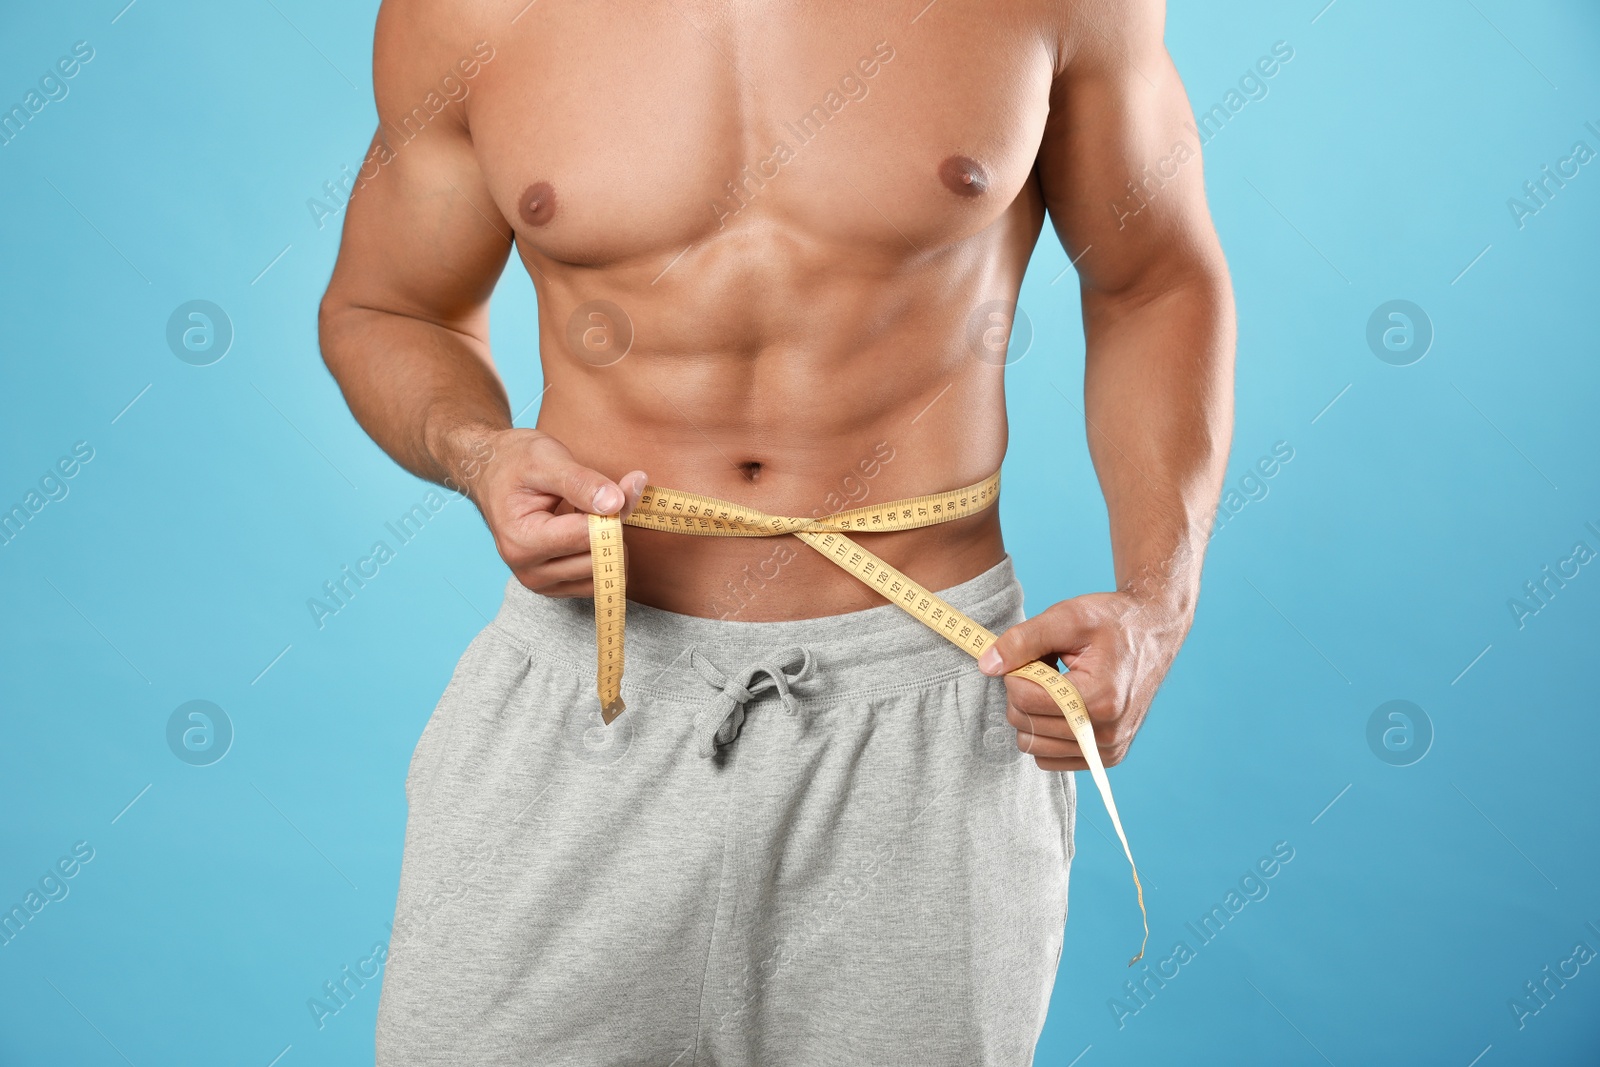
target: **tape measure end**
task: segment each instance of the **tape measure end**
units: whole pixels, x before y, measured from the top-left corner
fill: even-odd
[[[1147,916],[1145,912],[1142,897],[1142,884],[1139,888],[1141,914],[1144,928],[1144,935],[1139,952],[1127,963],[1130,968],[1141,960],[1145,954],[1148,943],[1149,932]]]
[[[608,726],[625,711],[625,702],[619,697],[602,707],[601,711],[603,722]]]

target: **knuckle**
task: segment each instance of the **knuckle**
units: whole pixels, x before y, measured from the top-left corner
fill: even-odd
[[[1047,617],[1057,624],[1069,622],[1080,617],[1082,610],[1080,599],[1070,599],[1054,603],[1043,612],[1040,617]]]
[[[524,545],[500,535],[495,535],[495,542],[497,551],[506,564],[515,571],[521,569],[534,562],[534,557]]]
[[[1041,691],[1035,694],[1030,694],[1026,702],[1025,710],[1031,715],[1045,717],[1060,717],[1060,711],[1054,701],[1048,694]]]
[[[573,503],[588,503],[597,488],[597,479],[593,473],[582,467],[572,466],[567,469],[562,477],[563,493]]]
[[[520,539],[504,538],[500,546],[501,555],[512,567],[533,568],[542,563],[546,556],[540,549],[536,541]]]
[[[1091,717],[1102,720],[1106,718],[1109,703],[1104,695],[1089,679],[1081,677],[1073,678],[1069,675],[1084,705]]]
[[[1021,622],[1007,630],[1000,639],[1004,651],[1009,655],[1021,655],[1040,641],[1041,633],[1038,616]]]

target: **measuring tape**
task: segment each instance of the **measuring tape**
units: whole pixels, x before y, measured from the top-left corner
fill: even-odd
[[[626,604],[626,584],[622,539],[622,525],[695,536],[728,537],[771,537],[791,534],[953,644],[977,659],[997,640],[997,636],[854,541],[847,534],[903,531],[951,521],[983,511],[998,499],[999,472],[966,488],[841,512],[818,518],[775,516],[732,503],[682,491],[647,486],[629,517],[588,515],[593,572],[598,656],[597,684],[603,719],[608,725],[626,709],[621,694]],[[1144,941],[1130,966],[1143,956],[1148,937],[1148,921],[1140,881],[1081,694],[1066,676],[1039,660],[1008,673],[1040,684],[1060,709],[1080,747],[1131,868],[1144,928]]]

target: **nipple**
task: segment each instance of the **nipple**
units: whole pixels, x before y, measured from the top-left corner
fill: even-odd
[[[556,197],[554,188],[548,182],[540,181],[525,189],[518,201],[519,216],[529,226],[542,226],[551,221],[556,211]]]
[[[985,192],[989,185],[989,176],[982,165],[969,157],[960,154],[950,156],[940,166],[940,178],[944,185],[959,196],[968,197],[976,197]]]

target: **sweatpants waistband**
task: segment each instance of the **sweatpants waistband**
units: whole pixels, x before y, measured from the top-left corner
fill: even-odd
[[[977,671],[970,656],[891,603],[838,615],[778,622],[749,622],[684,615],[629,601],[627,608],[625,699],[629,691],[667,699],[703,699],[704,684],[690,664],[691,651],[730,672],[796,648],[809,650],[826,685],[795,694],[803,700],[821,700],[922,687],[962,669]],[[514,578],[508,581],[502,606],[489,629],[527,650],[531,656],[593,676],[596,641],[592,598],[549,598],[528,590]],[[1008,557],[974,578],[938,592],[941,598],[996,634],[1023,619],[1023,592]]]

